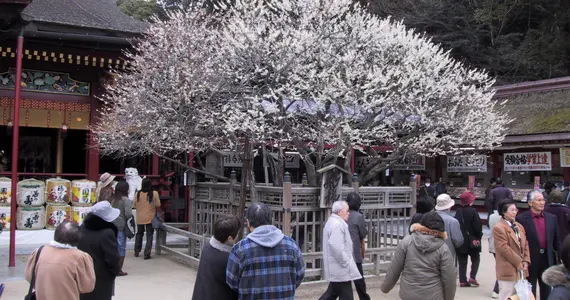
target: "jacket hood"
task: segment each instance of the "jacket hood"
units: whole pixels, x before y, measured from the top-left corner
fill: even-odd
[[[264,225],[258,227],[254,229],[255,230],[248,235],[247,234],[247,238],[251,240],[257,244],[262,246],[272,248],[279,244],[283,240],[284,236],[281,230],[272,225]]]
[[[560,286],[564,286],[570,289],[570,274],[563,265],[557,265],[549,268],[543,273],[542,278],[545,283],[552,287]]]
[[[117,235],[118,231],[117,227],[112,223],[111,222],[107,222],[101,218],[97,216],[92,213],[88,213],[83,222],[82,227],[83,227],[89,230],[98,231],[109,229],[113,230],[114,234]]]
[[[438,230],[432,230],[420,224],[417,223],[412,225],[411,229],[412,233],[412,241],[414,245],[419,252],[425,253],[429,253],[437,250],[443,245],[445,240],[447,236],[446,232],[436,231]]]

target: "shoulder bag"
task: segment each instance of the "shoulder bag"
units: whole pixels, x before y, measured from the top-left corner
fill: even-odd
[[[469,250],[476,250],[480,251],[481,249],[481,240],[471,235],[467,229],[467,227],[464,221],[464,216],[463,216],[465,208],[461,208],[461,216],[462,222],[467,233],[467,238],[468,246]]]
[[[35,300],[36,298],[35,286],[36,274],[36,269],[39,258],[42,250],[44,246],[41,246],[38,250],[38,251],[35,258],[34,266],[32,272],[32,276],[30,284],[28,293],[25,297],[24,300]]]
[[[155,206],[155,214],[152,220],[152,227],[155,229],[160,229],[163,223],[161,219],[157,208]],[[154,191],[150,191],[151,196],[146,195],[153,198],[152,199],[151,202],[154,203]]]

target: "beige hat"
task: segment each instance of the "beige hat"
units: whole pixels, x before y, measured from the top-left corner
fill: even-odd
[[[447,194],[440,194],[437,198],[435,209],[436,210],[440,211],[441,210],[446,210],[454,206],[455,205],[455,201]]]
[[[101,187],[104,187],[112,183],[115,178],[116,177],[108,173],[105,173],[101,175],[99,181],[101,183]]]

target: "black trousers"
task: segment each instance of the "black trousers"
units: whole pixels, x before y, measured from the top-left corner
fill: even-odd
[[[366,284],[363,276],[361,279],[355,280],[353,281],[358,295],[360,300],[369,300],[371,299],[369,295],[367,294],[366,289]],[[356,263],[358,269],[361,275],[364,276],[363,274],[362,263]]]
[[[154,229],[151,224],[137,224],[137,230],[135,238],[135,243],[134,252],[138,254],[141,250],[142,248],[142,244],[143,236],[146,231],[146,243],[144,251],[144,256],[146,257],[151,255],[153,240]]]
[[[496,280],[495,283],[493,290],[493,292],[497,293],[497,294],[499,293],[499,289],[498,280]],[[494,258],[496,259],[496,255],[497,254],[493,253]]]
[[[477,274],[480,262],[480,252],[472,252],[474,253],[465,254],[457,253],[458,262],[459,266],[459,275],[460,283],[467,283],[468,279],[466,276],[467,271],[468,257],[471,257],[471,267],[470,278],[475,279]]]
[[[353,300],[352,281],[346,282],[330,282],[328,287],[324,294],[318,300],[336,300],[337,298],[340,300]]]
[[[527,279],[532,285],[532,292],[536,297],[537,287],[537,279],[538,281],[538,285],[540,288],[540,300],[547,300],[551,290],[551,287],[542,281],[542,275],[545,270],[548,269],[548,256],[546,252],[540,255],[540,260],[541,261],[537,262],[538,266],[529,266],[529,275]]]

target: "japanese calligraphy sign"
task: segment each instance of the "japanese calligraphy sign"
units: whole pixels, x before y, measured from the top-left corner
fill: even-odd
[[[484,155],[474,155],[472,156],[447,156],[447,172],[487,172],[487,157]]]
[[[561,167],[570,167],[570,148],[560,148],[560,159]]]
[[[341,200],[342,185],[342,181],[343,175],[341,171],[335,168],[331,170],[324,173],[322,177],[321,191],[320,208],[330,208],[335,201]]]
[[[242,167],[243,163],[241,156],[239,153],[231,151],[224,151],[223,154],[223,166],[226,167]]]
[[[357,157],[355,162],[356,164],[355,169],[360,172],[365,169],[377,159],[379,158],[375,156],[364,156],[362,157]]]
[[[504,153],[504,171],[547,171],[552,170],[552,156],[551,152],[545,152],[515,153]]]
[[[393,165],[392,169],[395,170],[425,170],[425,158],[424,156],[416,155],[409,155],[399,161],[395,164]]]

